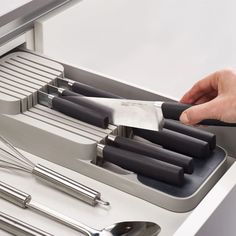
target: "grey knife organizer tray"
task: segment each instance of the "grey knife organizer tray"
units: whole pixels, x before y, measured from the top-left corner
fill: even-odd
[[[184,212],[189,211],[195,207],[226,171],[226,162],[227,156],[224,150],[219,147],[217,147],[209,158],[204,162],[196,160],[195,163],[196,169],[193,175],[186,176],[186,183],[181,187],[177,187],[143,177],[108,163],[101,167],[91,163],[96,158],[97,148],[96,150],[97,143],[104,143],[108,134],[126,135],[125,128],[109,125],[107,129],[98,128],[62,114],[47,107],[37,104],[37,92],[39,89],[43,90],[49,84],[54,84],[57,77],[64,77],[103,89],[124,97],[132,99],[149,100],[157,100],[168,101],[168,98],[153,93],[121,82],[120,81],[87,71],[50,59],[43,55],[30,52],[18,51],[5,56],[0,60],[0,135],[4,136],[14,145],[19,148],[45,159],[78,172],[159,206],[175,212]]]

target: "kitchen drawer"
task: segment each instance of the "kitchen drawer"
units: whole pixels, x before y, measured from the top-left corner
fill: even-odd
[[[111,125],[106,129],[98,128],[68,117],[41,105],[37,104],[30,104],[21,99],[21,104],[25,104],[24,108],[28,106],[28,109],[14,110],[15,105],[10,109],[0,116],[0,128],[1,134],[11,141],[15,146],[33,154],[73,170],[119,189],[157,205],[170,210],[178,212],[184,212],[192,210],[196,206],[222,175],[226,169],[226,154],[222,149],[218,148],[209,159],[211,161],[205,165],[207,173],[198,184],[189,190],[188,184],[183,187],[173,187],[163,184],[153,183],[133,173],[111,164],[106,163],[101,167],[94,164],[93,163],[97,155],[97,143],[104,143],[108,134],[112,134],[126,136],[129,130]],[[0,72],[8,75],[19,71],[20,75],[31,77],[33,79],[40,77],[41,87],[53,82],[58,77],[64,77],[102,89],[126,98],[145,100],[157,100],[166,101],[170,100],[169,98],[123,83],[118,80],[84,70],[65,63],[53,60],[44,55],[31,51],[25,49],[22,47],[2,57],[0,63],[5,66],[1,66]],[[50,74],[43,82],[39,71]],[[195,182],[195,176],[193,175],[190,186]],[[11,107],[13,100],[6,107]],[[50,71],[54,67],[54,72]],[[7,98],[3,103],[7,103]],[[17,98],[16,103],[20,101]]]

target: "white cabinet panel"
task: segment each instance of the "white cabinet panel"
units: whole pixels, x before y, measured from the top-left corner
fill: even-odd
[[[236,18],[235,9],[236,3],[232,0],[223,1],[205,0],[194,1],[184,0],[180,1],[166,0],[118,0],[102,0],[98,1],[87,0],[80,2],[58,14],[40,20],[37,29],[37,39],[38,49],[51,56],[62,59],[79,66],[91,69],[150,90],[176,98],[180,98],[185,91],[191,87],[193,83],[207,74],[225,67],[234,67],[236,60],[236,35],[235,30]]]

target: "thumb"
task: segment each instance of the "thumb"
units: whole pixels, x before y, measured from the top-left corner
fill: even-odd
[[[189,108],[182,113],[180,117],[180,120],[182,123],[191,125],[192,124],[196,124],[205,119],[216,119],[220,120],[221,115],[220,112],[221,111],[220,106],[218,99],[214,99],[210,101],[199,105],[195,105]]]

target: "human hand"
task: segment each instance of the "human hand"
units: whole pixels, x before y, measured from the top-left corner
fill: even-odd
[[[205,119],[216,119],[225,122],[232,123],[236,123],[236,71],[230,70],[222,70],[214,73],[197,82],[182,98],[180,101],[181,103],[192,104],[196,105],[186,110],[181,114],[180,119],[181,122],[187,124],[196,124]]]

